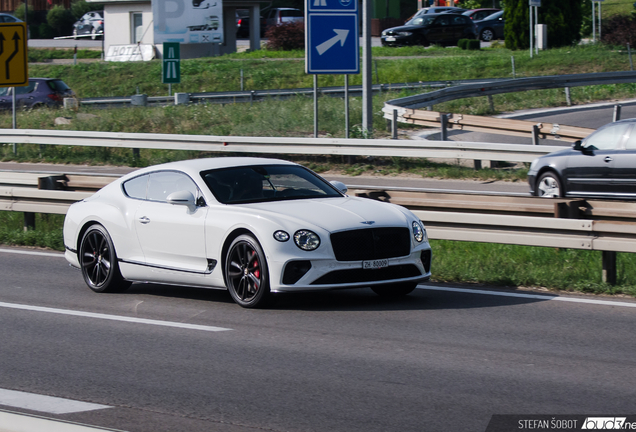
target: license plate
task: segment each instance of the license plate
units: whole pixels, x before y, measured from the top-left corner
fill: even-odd
[[[388,259],[381,259],[379,260],[375,260],[363,261],[362,264],[363,269],[378,269],[388,267],[389,265]]]
[[[396,41],[396,38],[391,36],[389,36],[385,38],[385,41],[390,42]]]

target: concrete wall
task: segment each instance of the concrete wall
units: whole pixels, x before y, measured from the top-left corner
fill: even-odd
[[[105,22],[105,37],[104,44],[106,51],[110,45],[129,45],[135,43],[132,39],[132,21],[131,14],[134,12],[142,12],[143,35],[142,44],[154,44],[153,17],[150,2],[139,2],[141,3],[110,4],[106,4],[104,8]]]

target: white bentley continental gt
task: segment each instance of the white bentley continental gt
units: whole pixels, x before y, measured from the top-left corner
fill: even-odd
[[[144,168],[122,177],[69,208],[64,225],[65,256],[72,266],[79,268],[87,285],[95,292],[113,292],[125,290],[133,282],[147,282],[210,288],[227,289],[235,302],[244,307],[262,306],[271,293],[314,290],[369,287],[379,295],[388,296],[406,295],[415,289],[416,285],[430,278],[431,251],[423,223],[407,209],[397,205],[346,195],[347,187],[339,182],[329,182],[301,165],[277,159],[224,157],[176,162]]]

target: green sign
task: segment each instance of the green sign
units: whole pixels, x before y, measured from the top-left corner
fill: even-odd
[[[170,84],[175,83],[180,83],[180,43],[176,42],[163,42],[162,80],[162,83]]]

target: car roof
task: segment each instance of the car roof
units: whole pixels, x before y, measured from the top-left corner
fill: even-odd
[[[177,170],[182,171],[188,174],[193,178],[197,177],[200,172],[208,170],[243,166],[264,165],[269,165],[273,164],[282,165],[298,165],[285,160],[254,157],[216,157],[214,158],[208,158],[196,159],[172,162],[147,167],[133,172],[123,177],[122,180],[135,177],[146,173],[161,170]]]

